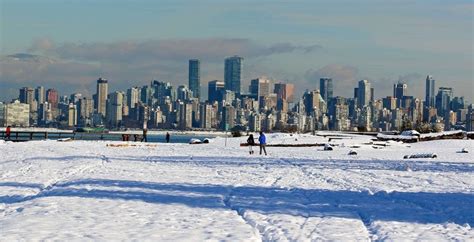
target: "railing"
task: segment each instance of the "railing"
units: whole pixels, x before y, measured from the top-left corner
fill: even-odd
[[[60,139],[69,138],[75,140],[124,140],[127,134],[121,133],[98,133],[76,132],[72,132],[50,131],[11,131],[9,140],[17,142],[27,141],[32,140]],[[130,141],[141,141],[141,135],[129,135],[128,137]],[[0,139],[6,139],[6,131],[0,131]]]

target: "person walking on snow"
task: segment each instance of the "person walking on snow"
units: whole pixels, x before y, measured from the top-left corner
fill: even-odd
[[[170,141],[170,136],[169,132],[167,132],[165,137],[166,141],[166,143],[169,143]]]
[[[266,144],[266,137],[262,131],[260,131],[260,135],[258,140],[259,140],[260,151],[260,155],[262,155],[262,150],[264,151],[265,155],[267,155],[266,148],[265,150]]]
[[[250,134],[247,140],[247,143],[249,147],[249,154],[253,154],[254,152],[252,148],[253,145],[255,145],[255,143],[254,139],[253,134]]]
[[[147,130],[145,127],[142,132],[142,137],[141,142],[147,142]]]
[[[5,140],[11,140],[11,126],[7,126],[5,133]]]

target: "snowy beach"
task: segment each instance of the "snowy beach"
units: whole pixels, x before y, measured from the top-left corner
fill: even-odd
[[[27,240],[107,240],[200,241],[204,240],[251,241],[311,241],[318,240],[353,241],[382,240],[415,240],[436,241],[453,240],[474,241],[474,155],[474,140],[440,140],[408,144],[393,142],[374,143],[371,136],[343,135],[329,132],[323,136],[278,134],[267,134],[269,144],[300,144],[327,143],[330,137],[333,151],[324,151],[322,147],[267,147],[268,156],[258,156],[258,147],[254,147],[255,154],[249,156],[248,147],[239,147],[248,137],[212,139],[210,144],[155,144],[102,141],[80,141],[60,142],[53,140],[15,143],[0,141],[0,241]],[[402,159],[406,155],[436,153],[436,158]],[[460,153],[463,147],[470,153]],[[352,150],[358,155],[347,155]]]

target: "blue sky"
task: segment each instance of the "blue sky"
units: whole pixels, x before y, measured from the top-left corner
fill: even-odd
[[[390,95],[392,85],[400,79],[407,81],[412,95],[423,97],[424,78],[428,73],[436,77],[439,86],[453,86],[456,94],[473,100],[473,5],[472,1],[290,1],[176,1],[46,0],[1,0],[0,41],[2,59],[0,63],[0,100],[13,98],[12,92],[21,86],[39,84],[49,87],[56,87],[65,94],[78,91],[90,94],[98,75],[110,79],[112,89],[123,89],[133,85],[143,85],[153,79],[167,80],[176,84],[187,83],[187,58],[201,58],[202,85],[213,79],[223,79],[223,60],[226,56],[236,54],[244,57],[244,91],[249,80],[262,75],[278,80],[294,82],[299,91],[318,88],[318,77],[331,76],[335,81],[335,95],[350,96],[358,79],[367,78],[375,85],[377,97]],[[27,53],[41,56],[41,60],[13,60],[7,56],[16,53]]]

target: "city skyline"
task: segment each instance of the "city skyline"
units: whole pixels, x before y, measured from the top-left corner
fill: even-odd
[[[432,75],[426,76],[425,101],[419,97],[409,95],[409,86],[403,82],[398,82],[393,85],[393,94],[379,99],[375,98],[375,89],[368,80],[360,80],[354,88],[352,97],[333,96],[332,78],[320,78],[320,89],[308,90],[298,99],[294,100],[294,85],[290,83],[272,82],[265,78],[252,79],[247,92],[241,90],[240,80],[243,58],[236,56],[225,59],[226,81],[215,80],[208,83],[208,99],[197,97],[191,88],[181,84],[176,88],[169,82],[154,80],[147,85],[126,88],[127,90],[108,92],[108,80],[101,77],[97,80],[96,92],[92,97],[76,93],[61,96],[55,88],[34,87],[20,87],[18,98],[10,103],[0,103],[0,125],[37,126],[56,126],[66,128],[86,126],[105,127],[116,129],[142,126],[144,127],[188,130],[198,128],[228,130],[237,128],[255,131],[262,129],[266,131],[293,129],[298,131],[325,130],[364,130],[397,131],[416,126],[419,130],[424,124],[442,125],[442,129],[451,130],[453,127],[472,130],[472,106],[461,96],[456,96],[452,87],[439,86],[435,96],[436,82]],[[189,68],[189,83],[198,88],[199,60],[191,58]]]
[[[447,2],[425,1],[414,3],[403,1],[383,2],[364,1],[343,4],[308,1],[292,4],[285,2],[273,2],[269,4],[254,4],[208,1],[197,3],[188,1],[128,2],[95,1],[91,2],[72,1],[67,4],[56,1],[14,1],[2,0],[2,31],[0,55],[0,100],[9,101],[17,96],[18,88],[35,84],[57,88],[61,94],[79,92],[89,96],[97,78],[101,76],[113,82],[110,92],[125,89],[130,86],[140,86],[152,80],[168,81],[177,86],[188,82],[187,64],[190,58],[200,59],[201,96],[207,96],[207,82],[214,80],[224,80],[223,59],[236,55],[244,58],[241,85],[244,91],[252,79],[264,76],[272,80],[293,83],[298,97],[306,90],[318,89],[320,78],[328,77],[333,79],[334,96],[351,96],[354,83],[367,78],[377,91],[377,99],[391,94],[393,84],[399,81],[406,81],[410,87],[410,95],[423,97],[425,93],[425,78],[428,73],[436,78],[436,85],[451,86],[456,94],[472,101],[473,80],[472,5],[471,1],[453,1]],[[174,27],[168,29],[166,24],[171,22]],[[83,19],[85,11],[91,18]]]

